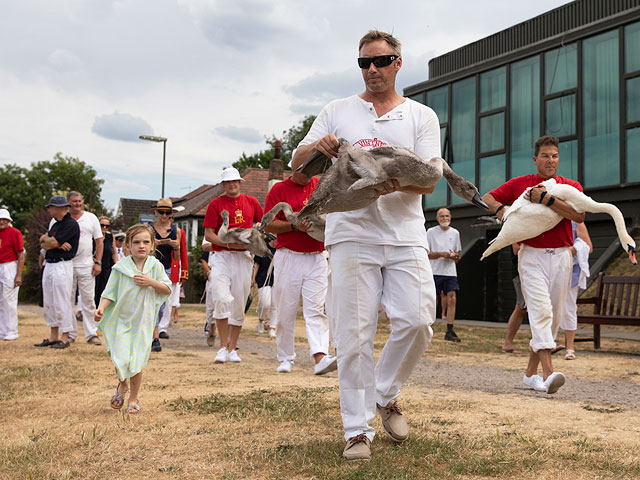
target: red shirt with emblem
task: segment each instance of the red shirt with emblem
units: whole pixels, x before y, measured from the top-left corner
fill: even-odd
[[[203,224],[204,228],[212,228],[217,234],[224,221],[219,213],[226,209],[229,213],[229,229],[234,228],[252,228],[254,224],[262,219],[263,211],[261,206],[256,198],[245,194],[241,194],[234,198],[224,195],[216,198],[211,201],[208,207]],[[219,246],[212,244],[212,251],[237,251],[237,250]]]
[[[574,245],[571,221],[565,218],[560,221],[555,227],[543,233],[536,237],[521,242],[533,248],[556,248],[570,246]],[[547,179],[535,174],[522,176],[516,177],[508,181],[499,187],[489,193],[498,201],[502,203],[512,204],[528,187],[532,187],[538,185]],[[553,179],[559,184],[567,184],[572,186],[582,192],[583,190],[580,184],[573,180],[558,176]]]
[[[274,185],[269,192],[265,201],[265,211],[271,210],[277,203],[286,202],[291,206],[293,211],[298,212],[306,205],[311,195],[315,190],[319,180],[314,177],[308,184],[303,186],[293,182],[290,178]],[[312,238],[304,232],[298,231],[291,231],[277,234],[276,249],[285,248],[298,252],[319,252],[324,250],[324,243]],[[279,220],[287,221],[282,210],[275,218]]]
[[[24,250],[23,239],[21,232],[17,229],[9,225],[8,227],[0,231],[0,263],[5,263],[15,261],[18,259],[17,254],[23,250]]]

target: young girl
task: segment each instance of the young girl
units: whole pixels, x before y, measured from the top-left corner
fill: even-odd
[[[170,293],[170,282],[161,263],[150,254],[155,251],[154,235],[147,225],[137,224],[128,229],[125,240],[131,254],[114,265],[95,315],[96,321],[100,321],[98,329],[102,331],[119,379],[119,383],[110,402],[111,407],[115,409],[122,408],[128,387],[126,379],[130,379],[130,392],[127,413],[132,414],[140,412],[138,396],[142,378],[142,370],[148,362],[156,319],[160,307]]]

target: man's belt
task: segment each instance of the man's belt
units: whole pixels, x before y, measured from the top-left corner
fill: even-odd
[[[57,263],[63,261],[69,261],[73,259],[69,258],[64,258],[60,257],[60,258],[49,259],[45,259],[46,262],[49,263]]]

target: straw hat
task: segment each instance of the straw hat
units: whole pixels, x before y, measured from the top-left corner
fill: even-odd
[[[170,209],[175,212],[175,211],[179,211],[175,208],[174,209],[172,202],[170,198],[162,198],[157,201],[156,205],[152,206],[151,208],[152,210],[165,209]]]

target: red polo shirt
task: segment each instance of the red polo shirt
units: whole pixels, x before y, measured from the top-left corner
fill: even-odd
[[[224,221],[219,213],[226,209],[229,213],[229,229],[234,228],[252,228],[255,223],[261,221],[263,214],[263,210],[256,198],[245,194],[241,194],[237,197],[233,198],[223,195],[212,200],[208,206],[203,225],[206,228],[213,228],[216,234],[217,234]],[[238,251],[212,244],[212,251]]]
[[[5,263],[15,261],[18,259],[18,253],[24,250],[23,239],[21,232],[17,229],[11,226],[9,226],[3,230],[0,230],[0,263]]]
[[[567,219],[562,219],[558,225],[536,237],[526,240],[522,243],[535,248],[556,248],[569,246],[573,246],[573,237],[571,221]],[[498,201],[502,203],[512,204],[527,188],[538,185],[547,179],[535,174],[531,174],[514,178],[508,181],[499,187],[489,193]],[[558,176],[553,179],[559,184],[567,184],[572,186],[582,192],[583,190],[580,184],[573,180]]]
[[[294,212],[299,212],[307,203],[311,195],[315,190],[319,180],[314,177],[308,184],[303,186],[295,183],[290,178],[274,185],[269,192],[265,201],[265,211],[269,211],[278,203],[283,201],[289,204]],[[285,248],[298,252],[316,252],[324,250],[324,243],[312,238],[304,232],[298,231],[291,231],[277,234],[276,249]],[[279,220],[287,221],[282,210],[275,218]]]

